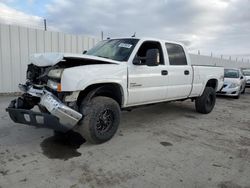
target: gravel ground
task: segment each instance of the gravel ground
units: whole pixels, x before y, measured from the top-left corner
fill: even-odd
[[[250,187],[250,88],[246,94],[241,96],[240,100],[222,97],[217,98],[217,103],[213,112],[207,115],[197,114],[194,109],[194,104],[188,101],[159,104],[136,109],[131,112],[123,112],[120,127],[115,137],[110,141],[101,145],[91,145],[75,135],[67,139],[53,137],[52,130],[40,129],[12,123],[4,109],[13,97],[0,96],[0,188],[8,188],[63,187],[67,188],[90,187],[141,187],[145,188],[170,187],[198,187],[245,188]]]

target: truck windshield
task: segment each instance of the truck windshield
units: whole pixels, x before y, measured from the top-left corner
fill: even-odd
[[[230,69],[225,69],[224,73],[224,77],[227,78],[239,78],[239,71],[238,70]]]
[[[137,39],[109,39],[111,40],[107,40],[99,42],[96,46],[89,50],[86,54],[89,55],[101,57],[118,61],[127,61],[131,54],[135,46],[139,40]]]

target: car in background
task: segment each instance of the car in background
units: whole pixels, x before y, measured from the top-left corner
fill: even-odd
[[[241,70],[242,69],[225,69],[224,72],[224,83],[222,89],[216,94],[221,95],[231,96],[237,99],[239,99],[241,94],[245,92],[246,83],[246,79],[243,74]]]
[[[250,69],[244,69],[242,70],[244,77],[245,75],[246,81],[246,87],[250,87]]]

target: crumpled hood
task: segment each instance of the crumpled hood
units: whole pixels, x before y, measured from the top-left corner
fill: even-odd
[[[120,62],[113,60],[105,58],[97,57],[98,56],[93,56],[82,54],[78,54],[60,53],[38,53],[36,54],[32,54],[30,57],[30,62],[35,65],[41,67],[52,66],[62,61],[66,58],[72,58],[86,60],[94,60],[102,62],[117,64]]]

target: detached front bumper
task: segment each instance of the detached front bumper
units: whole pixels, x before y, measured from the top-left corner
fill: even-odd
[[[66,132],[69,130],[68,127],[63,126],[65,125],[60,124],[59,120],[56,116],[46,113],[42,113],[31,111],[33,110],[18,109],[12,108],[10,107],[5,110],[9,113],[10,117],[14,122],[24,124],[41,128],[47,128],[55,130],[61,132]]]
[[[222,88],[218,93],[217,91],[217,95],[221,95],[232,96],[238,96],[240,92],[240,87],[237,87],[233,88]]]
[[[72,109],[64,104],[55,96],[51,93],[44,89],[40,89],[28,88],[28,89],[24,87],[20,90],[26,89],[26,93],[36,97],[40,97],[40,102],[36,105],[39,105],[46,109],[49,112],[42,113],[44,112],[36,112],[32,110],[28,110],[25,108],[25,104],[18,104],[20,99],[12,100],[9,106],[6,110],[9,114],[10,117],[14,122],[43,128],[47,128],[62,132],[66,132],[74,128],[79,121],[82,117],[82,114]]]

